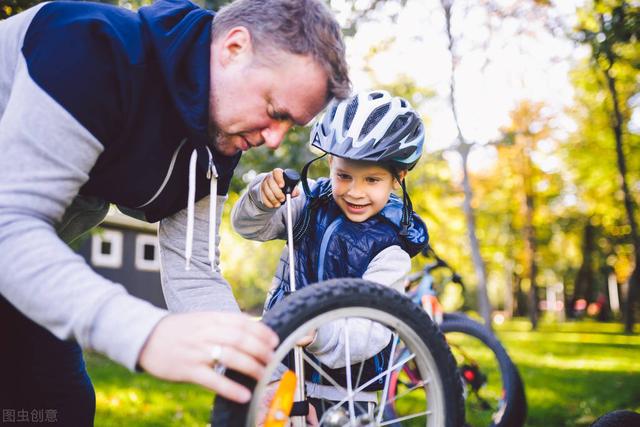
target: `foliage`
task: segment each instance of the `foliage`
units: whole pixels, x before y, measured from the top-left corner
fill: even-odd
[[[625,1],[617,2],[595,0],[589,3],[580,12],[577,39],[591,48],[590,61],[574,75],[575,85],[578,89],[582,110],[577,113],[580,135],[590,138],[583,141],[584,151],[578,154],[586,165],[593,159],[602,159],[603,157],[584,158],[585,153],[594,154],[599,153],[609,161],[594,166],[601,176],[605,173],[609,181],[604,184],[612,190],[607,194],[599,194],[601,182],[595,183],[585,176],[585,171],[581,174],[588,192],[597,194],[587,206],[598,212],[596,222],[603,224],[605,232],[599,242],[599,247],[606,251],[608,266],[616,271],[617,277],[630,283],[625,313],[628,331],[634,322],[634,303],[640,290],[640,238],[638,230],[637,188],[639,183],[637,146],[640,141],[640,136],[630,126],[633,109],[631,101],[638,92],[638,73],[640,61],[637,44],[640,33],[640,7]]]
[[[575,204],[571,210],[577,215],[581,215],[602,231],[602,238],[597,243],[603,255],[608,257],[607,261],[615,271],[621,283],[627,280],[633,267],[631,259],[632,251],[629,238],[629,227],[626,221],[616,166],[615,142],[610,127],[610,110],[605,88],[599,74],[585,63],[574,70],[572,75],[576,94],[576,106],[571,112],[579,127],[575,131],[561,147],[560,153],[565,159],[568,177],[571,183],[568,195],[573,198]],[[636,189],[640,178],[640,135],[632,133],[627,126],[625,130],[626,150],[631,187]],[[618,67],[618,88],[627,100],[637,90],[637,69]],[[630,106],[626,104],[621,106],[624,114],[628,119],[631,114]]]
[[[582,322],[565,324],[541,323],[539,331],[530,332],[528,321],[518,320],[496,326],[500,338],[517,365],[524,380],[529,408],[528,427],[586,427],[598,416],[609,411],[622,408],[640,411],[640,367],[637,362],[637,355],[640,350],[640,338],[622,334],[622,325]],[[96,425],[108,427],[123,426],[137,427],[146,426],[201,426],[206,424],[213,399],[211,393],[197,386],[161,382],[145,374],[134,374],[96,354],[90,353],[86,356],[89,373],[96,387],[97,405]]]
[[[16,14],[21,12],[43,1],[44,0],[4,0],[0,6],[0,20],[5,19]]]
[[[17,14],[31,7],[48,0],[3,0],[0,4],[0,20],[4,19]],[[115,5],[119,4],[118,0],[91,0],[101,3],[111,4]]]
[[[243,310],[259,316],[262,312],[262,308],[282,250],[284,246],[284,241],[257,242],[244,239],[232,230],[229,221],[223,221],[221,232],[221,263],[223,276],[232,286],[234,294]],[[229,201],[225,207],[225,217],[229,218],[231,207],[240,195],[232,193]]]

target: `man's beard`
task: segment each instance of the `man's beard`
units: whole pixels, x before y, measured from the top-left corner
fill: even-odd
[[[232,140],[233,135],[227,134],[223,132],[219,131],[215,131],[212,139],[213,145],[216,151],[226,156],[232,156],[236,154],[240,151],[233,143]]]

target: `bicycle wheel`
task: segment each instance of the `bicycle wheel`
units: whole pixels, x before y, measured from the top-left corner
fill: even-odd
[[[481,324],[460,313],[449,313],[444,315],[444,321],[440,326],[455,356],[460,374],[465,386],[467,422],[472,426],[521,427],[525,423],[527,411],[526,398],[523,383],[516,366],[510,358],[505,349],[493,333]]]
[[[442,334],[423,311],[404,296],[389,288],[359,279],[334,279],[303,288],[287,298],[265,314],[263,321],[277,333],[281,340],[273,362],[267,366],[265,376],[258,382],[236,372],[227,372],[228,376],[253,390],[252,400],[246,404],[239,404],[220,397],[216,397],[211,420],[214,427],[233,426],[254,426],[258,423],[259,411],[265,397],[268,383],[280,365],[280,361],[284,361],[297,342],[309,332],[331,322],[343,322],[346,346],[344,356],[351,357],[347,338],[350,329],[349,322],[364,320],[372,325],[381,325],[391,332],[390,346],[398,343],[407,348],[408,360],[398,361],[391,356],[380,374],[372,378],[361,378],[363,362],[346,359],[344,365],[348,376],[356,380],[347,382],[347,387],[342,387],[322,369],[322,365],[305,354],[304,360],[316,368],[323,384],[329,384],[343,396],[341,402],[329,404],[324,416],[320,420],[320,426],[342,425],[346,426],[363,425],[373,425],[458,427],[464,425],[464,405],[461,382],[455,366],[455,362]],[[346,422],[336,423],[337,409],[345,406],[351,410],[358,405],[353,397],[375,381],[384,380],[384,386],[374,392],[377,402],[385,402],[391,371],[409,360],[415,367],[419,382],[415,388],[403,396],[396,396],[395,404],[398,409],[391,419],[384,406],[378,405],[371,421],[371,413],[362,415],[346,412]]]
[[[465,392],[465,409],[467,425],[477,427],[491,426],[496,427],[520,427],[524,425],[527,408],[523,384],[517,369],[498,340],[488,329],[461,313],[446,313],[440,328],[444,333],[456,360],[459,374],[464,384]],[[414,367],[409,364],[398,368],[391,377],[390,401],[396,395],[413,386],[415,379]],[[395,406],[391,404],[389,412],[395,411]],[[400,356],[404,350],[399,349]]]

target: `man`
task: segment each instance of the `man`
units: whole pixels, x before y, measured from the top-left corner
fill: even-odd
[[[219,274],[216,232],[229,183],[242,151],[261,145],[276,149],[291,125],[308,123],[332,97],[345,98],[350,88],[338,24],[320,0],[237,0],[215,16],[185,0],[162,0],[135,13],[99,4],[57,2],[42,4],[0,23],[0,320],[0,408],[56,409],[61,425],[92,425],[96,402],[78,345],[100,351],[127,367],[142,369],[162,379],[197,383],[238,402],[249,400],[249,392],[211,368],[221,364],[259,379],[278,339],[265,327],[238,313],[219,314],[212,311],[239,311],[230,287]],[[98,276],[64,244],[99,223],[112,202],[122,210],[151,222],[159,221],[163,289],[170,310],[191,313],[170,314],[128,295],[123,287]]]

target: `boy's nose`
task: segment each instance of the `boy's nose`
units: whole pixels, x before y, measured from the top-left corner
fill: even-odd
[[[352,197],[357,198],[364,197],[365,194],[361,186],[356,183],[353,183],[349,188],[348,194]]]

